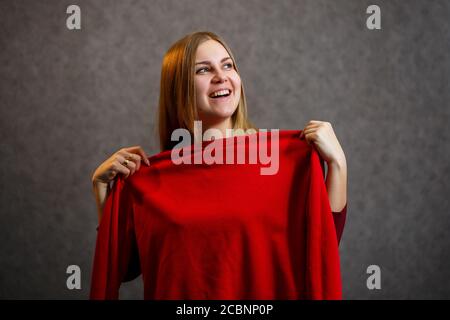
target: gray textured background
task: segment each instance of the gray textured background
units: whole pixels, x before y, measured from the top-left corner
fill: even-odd
[[[88,299],[92,259],[95,245],[97,217],[90,179],[95,167],[123,146],[142,145],[149,155],[158,152],[155,130],[161,59],[171,43],[187,33],[198,30],[210,30],[223,36],[234,51],[247,92],[251,118],[260,128],[302,129],[310,119],[330,121],[347,156],[349,175],[348,218],[340,249],[345,299],[389,299],[450,298],[449,137],[450,1],[243,1],[239,0],[167,1],[26,1],[0,1],[0,104],[1,108],[0,191],[0,298],[21,299]],[[378,4],[382,11],[382,31],[369,31],[365,26],[367,5]],[[82,31],[69,31],[65,25],[68,4],[79,4],[82,11]],[[366,268],[372,264],[380,265],[382,274],[382,290],[369,291],[366,287]],[[71,264],[80,265],[82,272],[82,290],[66,289],[66,267]],[[121,298],[142,298],[139,279],[123,286]]]

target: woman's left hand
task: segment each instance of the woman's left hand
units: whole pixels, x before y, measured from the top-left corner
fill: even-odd
[[[306,139],[306,141],[309,145],[313,145],[321,157],[329,164],[334,163],[338,163],[345,160],[345,155],[339,142],[333,130],[331,123],[322,121],[311,120],[305,127],[300,136],[301,139]]]

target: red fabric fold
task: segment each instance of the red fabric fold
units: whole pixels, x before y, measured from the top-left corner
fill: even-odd
[[[335,225],[336,213],[331,212],[318,153],[304,141],[299,139],[300,130],[284,130],[279,132],[279,169],[276,175],[260,175],[260,168],[268,165],[256,164],[189,164],[174,165],[169,150],[149,158],[151,166],[142,166],[137,173],[127,179],[118,178],[106,200],[103,216],[98,232],[91,282],[91,299],[118,299],[120,284],[142,273],[145,299],[342,299],[342,293],[338,241],[340,236]],[[262,135],[258,132],[256,141],[246,137],[245,150],[250,150]],[[236,149],[240,142],[227,137],[222,143],[232,143]],[[271,143],[269,132],[269,151]]]
[[[335,226],[338,243],[339,244],[342,238],[343,232],[345,225],[347,214],[347,203],[340,212],[332,212]]]

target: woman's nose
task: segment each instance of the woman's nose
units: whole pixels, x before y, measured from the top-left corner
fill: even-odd
[[[224,72],[220,71],[218,71],[213,78],[214,83],[215,82],[219,82],[220,83],[226,81],[226,77]]]

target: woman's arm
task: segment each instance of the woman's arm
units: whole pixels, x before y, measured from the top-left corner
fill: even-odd
[[[341,159],[327,163],[328,170],[326,180],[326,186],[329,198],[330,205],[332,212],[341,212],[344,208],[347,202],[347,166],[345,157]]]
[[[141,159],[146,165],[150,165],[147,155],[140,146],[133,146],[135,147],[122,148],[106,160],[97,168],[92,176],[93,190],[97,205],[98,220],[100,224],[102,216],[104,203],[110,190],[110,183],[112,183],[118,174],[124,174],[125,179],[134,174],[138,170],[140,169]]]
[[[103,211],[103,209],[106,198],[110,191],[110,184],[108,183],[97,182],[93,181],[93,190],[97,206],[98,219],[99,223],[100,223]]]
[[[343,210],[347,201],[347,168],[345,155],[332,127],[331,123],[317,120],[310,120],[300,135],[300,139],[305,139],[307,143],[314,146],[323,160],[327,163],[328,169],[328,173],[326,179],[326,186],[329,197],[330,207],[333,212],[339,212]]]

